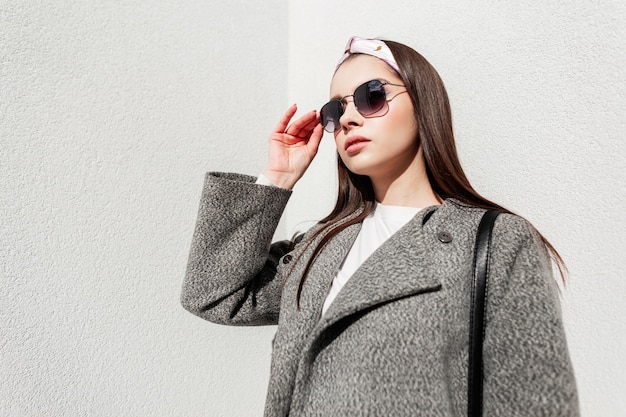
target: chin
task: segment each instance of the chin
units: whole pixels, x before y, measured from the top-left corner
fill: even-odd
[[[367,171],[368,172],[371,168],[371,164],[363,154],[357,154],[352,156],[348,156],[340,153],[341,160],[348,170],[355,174],[360,175],[368,175]]]
[[[367,169],[370,167],[363,167],[362,165],[354,164],[345,164],[349,171],[357,175],[366,176],[370,176],[371,172],[371,169]]]

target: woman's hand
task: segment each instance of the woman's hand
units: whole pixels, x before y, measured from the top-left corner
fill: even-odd
[[[318,119],[317,112],[313,111],[307,113],[289,125],[291,119],[298,109],[295,103],[286,112],[270,136],[269,151],[269,165],[264,175],[275,185],[282,188],[291,189],[302,176],[310,164],[317,152],[323,133],[323,128]]]

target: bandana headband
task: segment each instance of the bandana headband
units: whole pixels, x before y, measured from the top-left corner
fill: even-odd
[[[356,36],[353,36],[348,42],[346,46],[344,55],[342,56],[337,65],[337,69],[350,55],[360,53],[370,55],[382,60],[391,67],[398,73],[400,73],[399,67],[395,60],[391,51],[387,45],[383,41],[375,39],[367,39]]]

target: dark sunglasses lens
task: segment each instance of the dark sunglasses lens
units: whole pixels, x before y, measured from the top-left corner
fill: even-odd
[[[339,120],[343,114],[343,107],[342,103],[338,100],[332,100],[323,106],[320,111],[320,119],[323,126],[326,131],[330,133],[334,132],[340,128]]]
[[[386,95],[383,83],[379,80],[372,80],[358,87],[354,93],[354,103],[360,113],[365,116],[371,115],[379,111],[384,107],[386,100]]]

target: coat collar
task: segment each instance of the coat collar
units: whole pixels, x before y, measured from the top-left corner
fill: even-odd
[[[433,245],[441,244],[437,235],[450,227],[453,219],[458,217],[458,209],[471,208],[455,199],[448,198],[441,205],[424,208],[407,224],[380,246],[358,269],[342,289],[324,316],[320,318],[321,309],[331,284],[361,228],[361,223],[349,226],[327,243],[313,265],[303,291],[303,309],[313,313],[311,318],[318,317],[320,326],[329,325],[345,316],[375,305],[422,292],[431,291],[441,286],[436,274],[436,268],[433,264]],[[361,208],[343,221],[349,220],[361,214]]]
[[[454,199],[446,199],[442,205],[427,207],[418,212],[413,219],[385,242],[368,258],[347,282],[322,318],[321,310],[331,284],[361,228],[360,223],[348,227],[328,242],[321,252],[311,268],[302,293],[301,306],[312,322],[317,322],[309,336],[314,337],[329,326],[345,317],[376,305],[412,295],[437,290],[441,285],[432,251],[444,242],[438,241],[438,233],[443,232],[458,215],[458,210],[470,207]],[[362,210],[358,210],[345,220],[356,217]]]
[[[441,287],[441,283],[432,265],[430,249],[432,244],[427,241],[429,236],[425,231],[425,227],[443,206],[432,206],[422,210],[406,225],[381,245],[356,271],[339,293],[312,333],[316,334],[344,317],[386,302],[416,294],[435,290]],[[360,231],[361,223],[347,229],[330,242],[325,249],[332,253],[341,252],[341,259],[332,265],[325,265],[329,275],[326,279],[322,280],[326,286],[321,292],[322,296],[316,300],[318,305],[310,306],[320,311],[330,285],[349,249]]]

